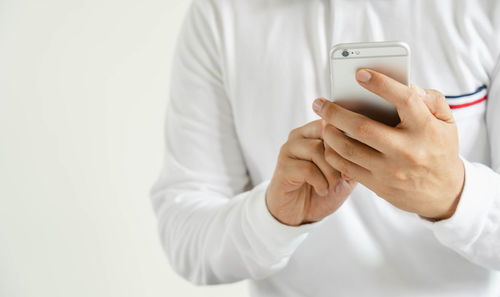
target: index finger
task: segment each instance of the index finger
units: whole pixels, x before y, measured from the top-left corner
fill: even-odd
[[[420,99],[421,97],[425,96],[425,92],[422,88],[414,87],[410,88],[396,80],[376,71],[369,69],[361,69],[356,74],[356,78],[361,86],[384,99],[395,106],[402,121],[407,120],[406,121],[414,123],[419,123],[426,120],[428,114],[428,110]],[[423,94],[419,94],[419,92],[423,92]]]
[[[409,87],[383,74],[373,70],[369,69],[359,69],[356,74],[356,78],[359,84],[369,91],[383,98],[395,106],[398,110],[406,100],[411,94]]]
[[[318,109],[316,104],[314,107],[315,111],[328,123],[332,125],[351,136],[355,139],[383,153],[393,151],[392,147],[397,143],[400,138],[396,129],[388,126],[357,113],[344,108],[323,98],[319,98],[323,103],[321,104],[321,108]]]

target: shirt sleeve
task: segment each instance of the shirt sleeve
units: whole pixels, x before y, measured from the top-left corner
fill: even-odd
[[[440,242],[456,251],[474,263],[490,269],[500,270],[500,147],[500,63],[498,63],[490,84],[487,104],[487,112],[486,116],[488,133],[491,149],[491,168],[482,164],[470,162],[462,158],[465,168],[465,182],[463,191],[455,213],[450,219],[434,222],[425,222],[433,231],[435,235]]]
[[[183,277],[197,284],[211,284],[232,282],[248,278],[264,278],[284,267],[294,251],[307,236],[312,225],[292,227],[281,224],[270,214],[266,206],[265,197],[268,180],[252,188],[234,127],[232,110],[225,91],[223,67],[221,61],[221,39],[216,8],[206,0],[194,2],[189,11],[179,38],[173,63],[170,101],[167,108],[165,134],[165,155],[161,174],[151,191],[152,204],[158,218],[161,242],[172,266]]]

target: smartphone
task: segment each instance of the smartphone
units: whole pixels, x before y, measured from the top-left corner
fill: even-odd
[[[368,91],[359,84],[355,77],[358,70],[362,68],[368,68],[382,73],[398,81],[403,84],[408,85],[410,72],[410,48],[406,43],[398,41],[385,42],[349,43],[336,44],[331,50],[330,55],[331,95],[331,100],[343,107],[350,110],[364,115],[372,119],[391,126],[396,126],[400,121],[395,107],[391,104],[377,95]]]

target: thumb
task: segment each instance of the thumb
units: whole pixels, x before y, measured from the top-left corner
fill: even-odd
[[[446,100],[444,95],[440,92],[436,90],[425,90],[425,95],[420,97],[431,113],[439,120],[451,123],[454,122],[453,114]]]

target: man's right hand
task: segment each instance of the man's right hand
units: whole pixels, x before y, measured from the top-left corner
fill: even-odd
[[[298,226],[302,224],[316,222],[336,211],[342,204],[355,187],[358,182],[342,178],[341,174],[327,163],[325,158],[332,150],[329,146],[325,147],[322,138],[324,124],[323,120],[317,120],[295,129],[290,132],[288,140],[281,148],[274,174],[266,194],[266,204],[271,214],[281,223],[292,226]]]

